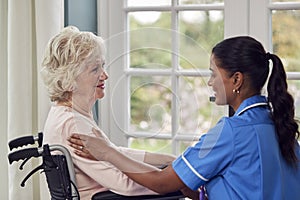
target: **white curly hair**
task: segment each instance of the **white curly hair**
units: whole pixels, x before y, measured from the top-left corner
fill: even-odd
[[[104,62],[105,49],[104,40],[100,37],[90,32],[80,31],[77,27],[69,26],[64,28],[61,32],[52,38],[47,45],[42,63],[41,75],[48,92],[51,101],[67,101],[71,98],[72,92],[76,87],[76,83],[75,80],[85,67],[100,57],[102,62]]]

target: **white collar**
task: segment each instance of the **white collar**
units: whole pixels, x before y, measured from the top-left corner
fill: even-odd
[[[268,105],[268,103],[264,102],[260,102],[262,103],[256,103],[248,106],[241,110],[237,115],[238,117],[240,115],[247,110],[253,108],[253,107],[264,106]]]

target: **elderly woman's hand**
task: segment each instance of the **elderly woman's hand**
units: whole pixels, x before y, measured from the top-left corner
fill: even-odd
[[[69,139],[68,137],[69,145],[75,149],[74,153],[82,157],[88,158],[94,160],[100,160],[107,161],[108,153],[112,147],[111,143],[109,141],[99,130],[93,129],[93,133],[97,136],[95,137],[82,134],[73,134]]]

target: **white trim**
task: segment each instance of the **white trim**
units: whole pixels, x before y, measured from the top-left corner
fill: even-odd
[[[141,76],[145,75],[146,76],[152,75],[153,76],[157,75],[164,76],[169,76],[173,74],[177,76],[181,76],[200,77],[209,77],[211,73],[209,70],[201,70],[203,69],[195,70],[174,70],[170,68],[171,69],[159,69],[161,70],[155,69],[132,69],[132,68],[124,71],[126,75],[130,75],[137,76],[137,75]]]
[[[182,158],[183,160],[193,173],[202,180],[205,181],[209,181],[209,179],[205,178],[195,170],[183,155],[182,154]]]
[[[270,0],[249,0],[249,35],[250,35],[254,37],[261,42],[266,49],[267,51],[271,51],[272,53],[272,41],[271,12],[269,8],[268,10],[268,7]]]
[[[128,84],[124,77],[124,73],[126,65],[126,49],[126,33],[124,33],[126,22],[125,13],[123,9],[124,7],[124,2],[119,0],[98,0],[99,5],[98,8],[99,13],[98,20],[99,18],[98,30],[100,34],[105,40],[107,49],[106,58],[106,65],[109,78],[106,82],[106,97],[100,100],[100,109],[101,111],[99,116],[101,124],[101,126],[112,142],[119,146],[127,146],[127,140],[126,133],[128,129],[127,126],[128,122],[126,120],[128,113],[128,108],[127,104],[128,98]]]
[[[98,100],[99,105],[98,110],[99,115],[98,119],[98,123],[99,123],[101,128],[107,135],[110,139],[110,112],[109,107],[110,91],[109,82],[111,81],[107,81],[106,84],[106,93],[104,98],[99,101]],[[98,35],[100,35],[105,40],[110,37],[109,36],[109,4],[108,0],[97,0],[97,14],[101,13],[101,17],[98,16],[98,28],[97,26],[98,31]],[[106,57],[106,61],[110,59],[108,53],[107,53]],[[106,47],[109,47],[109,43],[106,43]]]
[[[299,10],[300,8],[300,3],[294,2],[275,2],[277,3],[273,3],[269,4],[268,8],[272,10]]]
[[[177,6],[179,5],[171,6],[144,6],[130,7],[126,7],[123,9],[127,12],[131,12],[148,11],[172,11],[173,9],[176,11],[198,11],[223,10],[224,8],[224,4],[214,4],[208,5],[202,4],[204,5],[191,5]]]
[[[236,1],[228,0],[224,0],[225,4],[224,13],[224,37],[226,38],[237,35],[248,35],[249,33],[249,11],[248,0],[240,0]]]
[[[300,72],[286,72],[287,78],[289,80],[300,80]]]
[[[257,103],[250,105],[246,107],[237,114],[238,115],[242,114],[244,112],[249,109],[254,108],[252,107],[265,106],[269,104],[267,103],[263,102],[265,103]]]

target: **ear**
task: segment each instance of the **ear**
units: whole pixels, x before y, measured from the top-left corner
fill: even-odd
[[[235,72],[232,76],[232,79],[234,88],[239,89],[242,85],[244,80],[244,76],[243,73],[239,72]]]

